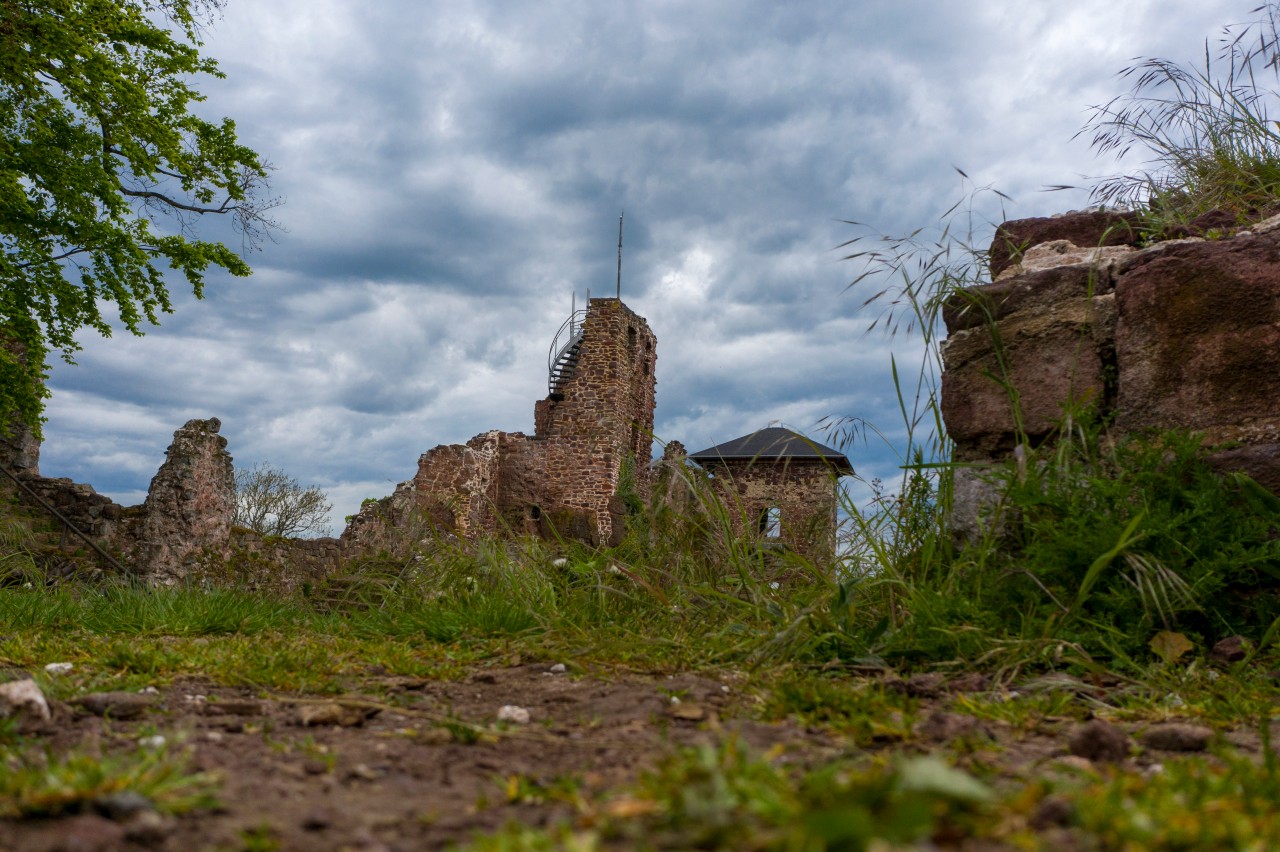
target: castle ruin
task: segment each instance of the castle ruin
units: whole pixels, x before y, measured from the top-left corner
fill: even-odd
[[[461,444],[440,445],[420,456],[416,474],[383,500],[368,501],[337,539],[279,540],[234,527],[235,489],[232,460],[216,419],[192,420],[178,430],[142,507],[120,507],[88,486],[39,476],[39,443],[20,430],[0,446],[0,461],[29,501],[53,514],[112,567],[158,585],[223,575],[250,587],[261,581],[286,589],[330,575],[348,557],[377,553],[404,554],[437,536],[529,535],[609,546],[622,541],[629,504],[649,499],[654,472],[651,464],[656,388],[656,339],[646,320],[616,298],[594,298],[565,321],[549,349],[547,395],[534,405],[534,435],[492,430]],[[708,481],[741,511],[734,532],[749,538],[774,538],[789,548],[829,557],[834,551],[837,476],[852,471],[845,456],[787,430],[767,429],[730,444],[751,443],[749,459],[725,444],[707,451],[712,456],[685,456],[677,441],[669,443],[666,462],[683,467],[687,458],[702,464]],[[782,444],[756,445],[784,433]]]
[[[585,310],[573,312],[553,342],[549,359],[548,395],[534,405],[535,435],[490,430],[463,444],[437,446],[420,457],[416,476],[398,487],[391,497],[365,506],[343,533],[343,543],[360,548],[386,547],[418,518],[424,520],[433,531],[470,535],[505,532],[573,538],[600,545],[618,542],[624,530],[620,486],[647,495],[656,389],[656,339],[646,321],[617,298],[593,298]]]

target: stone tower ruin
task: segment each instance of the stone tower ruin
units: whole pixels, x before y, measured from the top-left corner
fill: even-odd
[[[629,467],[634,485],[642,494],[647,488],[654,425],[656,340],[646,321],[617,299],[592,298],[581,317],[571,317],[563,345],[558,335],[550,356],[548,396],[535,404],[535,440],[546,443],[546,462],[542,488],[549,508],[567,511],[566,520],[576,515],[594,524],[603,541],[616,532],[616,517],[622,510],[615,504],[624,469]]]
[[[463,444],[437,446],[420,457],[417,476],[399,486],[391,497],[365,506],[342,535],[345,543],[361,548],[390,548],[416,524],[469,537],[484,533],[507,532],[569,537],[601,545],[618,541],[623,533],[625,508],[620,490],[633,489],[639,497],[647,497],[655,400],[656,339],[645,320],[618,299],[596,298],[582,311],[574,311],[553,340],[549,356],[547,397],[535,404],[535,435],[490,430]]]

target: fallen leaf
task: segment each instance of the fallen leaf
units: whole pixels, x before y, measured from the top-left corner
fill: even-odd
[[[1168,631],[1161,631],[1149,642],[1149,647],[1166,663],[1174,663],[1194,648],[1193,644],[1182,634]]]
[[[647,799],[622,798],[608,803],[604,810],[609,816],[617,818],[631,818],[648,815],[657,812],[660,808],[659,804],[655,801]]]

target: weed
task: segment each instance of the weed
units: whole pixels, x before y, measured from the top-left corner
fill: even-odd
[[[32,816],[54,816],[83,809],[100,797],[124,791],[137,792],[162,810],[174,813],[215,806],[211,791],[215,780],[208,775],[186,773],[186,759],[169,755],[166,750],[141,748],[120,756],[99,756],[83,753],[56,756],[48,751],[28,747],[10,751],[7,759],[0,763],[0,815],[9,818]]]
[[[876,741],[899,741],[909,738],[916,710],[916,701],[903,695],[886,693],[879,685],[833,677],[792,675],[769,686],[761,712],[765,718],[774,719],[792,716],[807,725],[820,725],[853,738],[856,743],[864,745]]]
[[[1267,109],[1278,93],[1262,81],[1277,71],[1276,57],[1280,39],[1280,6],[1270,1],[1253,10],[1261,16],[1248,24],[1224,27],[1218,53],[1212,54],[1206,40],[1202,64],[1192,66],[1159,58],[1144,58],[1120,72],[1121,78],[1133,81],[1132,91],[1094,109],[1092,117],[1081,133],[1091,135],[1095,151],[1122,157],[1135,145],[1146,150],[1151,159],[1140,172],[1103,179],[1094,187],[1093,200],[1106,205],[1122,205],[1144,209],[1150,229],[1159,232],[1164,225],[1180,223],[1217,208],[1241,217],[1274,208],[1280,200],[1280,137]]]
[[[1161,772],[1145,774],[1122,774],[1090,784],[1075,797],[1076,822],[1104,848],[1224,849],[1275,848],[1280,842],[1280,824],[1274,819],[1274,803],[1280,792],[1273,770],[1237,754],[1224,754],[1215,760],[1194,759],[1167,763]]]
[[[284,847],[278,830],[268,822],[264,822],[258,825],[244,829],[239,833],[243,852],[276,852]]]

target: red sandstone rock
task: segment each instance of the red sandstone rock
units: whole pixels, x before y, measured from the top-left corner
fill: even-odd
[[[1068,747],[1071,754],[1096,762],[1121,762],[1127,757],[1129,746],[1128,738],[1123,730],[1103,720],[1094,719],[1080,727],[1070,738]]]
[[[989,253],[990,270],[993,278],[1016,261],[1021,252],[1035,245],[1056,240],[1066,240],[1080,247],[1135,245],[1139,236],[1134,226],[1137,216],[1133,213],[1095,211],[1077,211],[1050,218],[1030,218],[1005,222],[998,228]]]
[[[1045,309],[1069,300],[1081,300],[1111,292],[1113,288],[1110,277],[1105,270],[1100,271],[1083,264],[1074,264],[1030,272],[990,284],[969,288],[948,298],[943,308],[943,318],[949,333],[983,326],[1020,312]]]
[[[973,328],[955,333],[945,342],[941,406],[947,429],[956,446],[956,459],[968,461],[991,458],[1012,448],[1016,441],[1015,424],[1020,419],[1025,434],[1033,438],[1048,435],[1061,419],[1064,406],[1102,402],[1107,393],[1103,362],[1111,321],[1112,296],[1101,296],[1090,300],[1072,299],[1041,311],[1017,314],[998,324],[998,347],[991,328]]]
[[[1116,354],[1119,366],[1118,427],[1124,430],[1182,428],[1202,430],[1246,424],[1277,423],[1280,409],[1280,370],[1276,369],[1276,352],[1280,350],[1280,233],[1169,245],[1163,251],[1141,253],[1123,267],[1116,288],[1117,309]]]

